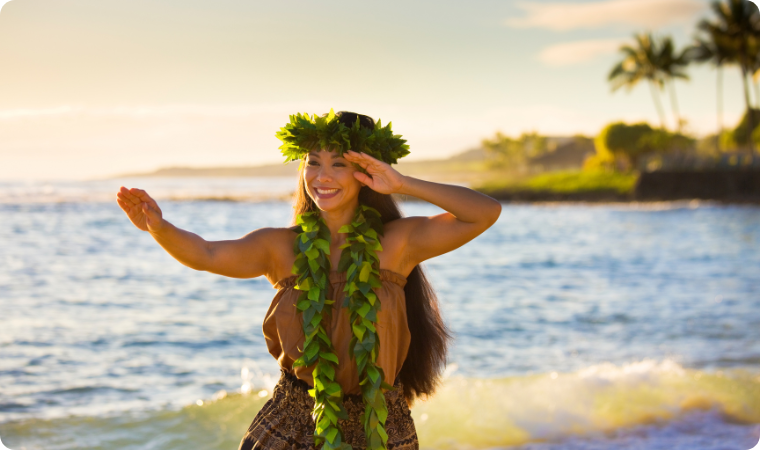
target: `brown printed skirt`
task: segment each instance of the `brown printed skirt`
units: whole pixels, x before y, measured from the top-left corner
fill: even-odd
[[[280,379],[274,389],[272,398],[267,401],[255,417],[240,444],[238,450],[316,450],[313,438],[315,424],[311,415],[315,400],[308,394],[309,385],[283,369]],[[387,450],[419,450],[419,445],[415,427],[409,408],[404,398],[402,383],[397,379],[394,384],[395,390],[385,393],[388,415],[386,423],[386,431],[388,435]],[[365,450],[366,444],[363,425],[360,421],[360,415],[365,410],[361,395],[344,395],[344,404],[350,419],[338,421],[344,433],[344,440],[356,450]]]

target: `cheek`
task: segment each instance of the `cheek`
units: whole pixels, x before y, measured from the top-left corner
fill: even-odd
[[[303,178],[306,183],[307,184],[311,184],[315,178],[317,174],[318,173],[314,170],[307,167],[304,171],[303,174]]]
[[[347,170],[341,178],[341,184],[347,188],[345,189],[355,190],[359,190],[362,186],[360,182],[353,176],[353,171]]]

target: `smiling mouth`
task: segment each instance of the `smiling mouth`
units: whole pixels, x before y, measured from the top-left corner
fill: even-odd
[[[315,190],[318,196],[322,198],[328,198],[332,197],[337,194],[340,190],[341,189],[335,188],[315,188]]]

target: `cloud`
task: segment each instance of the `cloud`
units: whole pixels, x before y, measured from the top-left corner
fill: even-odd
[[[66,118],[103,117],[142,119],[199,117],[220,118],[243,118],[263,114],[277,114],[285,118],[294,111],[320,111],[325,109],[324,105],[315,102],[297,103],[288,103],[245,105],[205,105],[197,104],[97,107],[63,106],[44,108],[0,109],[0,121],[8,121],[32,119],[40,119],[50,117]]]
[[[0,10],[2,10],[3,6],[8,3],[10,3],[11,0],[0,0]],[[2,447],[0,447],[0,450],[2,450]]]
[[[601,55],[615,53],[622,44],[622,39],[594,39],[580,41],[566,42],[549,46],[543,49],[536,58],[548,66],[565,66],[589,61]]]
[[[629,25],[637,27],[655,28],[675,23],[690,21],[697,13],[706,10],[706,3],[699,0],[602,0],[604,1],[564,3],[519,3],[518,7],[526,13],[525,17],[507,19],[504,24],[517,28],[544,28],[556,31],[564,31],[576,29],[598,28],[616,25]]]

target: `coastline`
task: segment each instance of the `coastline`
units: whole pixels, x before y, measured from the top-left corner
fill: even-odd
[[[605,194],[580,192],[574,193],[562,193],[527,191],[507,191],[503,192],[482,192],[503,203],[514,204],[539,204],[594,205],[617,204],[626,205],[645,204],[649,205],[660,204],[687,203],[722,205],[744,205],[755,206],[760,205],[760,198],[742,199],[731,198],[725,199],[690,197],[683,197],[662,199],[656,198],[639,198],[631,194]]]
[[[489,169],[482,161],[470,161],[453,157],[451,159],[405,162],[400,163],[398,168],[402,173],[429,181],[464,185],[506,203],[582,203],[586,204],[613,203],[689,201],[693,200],[708,201],[724,204],[760,204],[760,170],[745,169],[740,170],[664,171],[636,173],[596,172],[577,169],[526,174]],[[189,178],[248,179],[265,177],[292,178],[297,177],[297,164],[276,164],[251,167],[225,168],[168,168],[149,173],[127,175],[111,178],[172,179]],[[246,194],[239,195],[204,195],[180,200],[237,201],[255,201],[262,195]],[[279,192],[274,198],[287,199],[292,193]],[[416,201],[412,197],[396,196],[401,201]]]
[[[545,173],[517,182],[507,180],[485,184],[474,189],[501,201],[510,202],[583,202],[587,203],[610,202],[647,202],[699,200],[730,204],[760,204],[760,170],[703,170],[701,171],[661,171],[625,174],[605,172],[586,172],[582,171]]]

